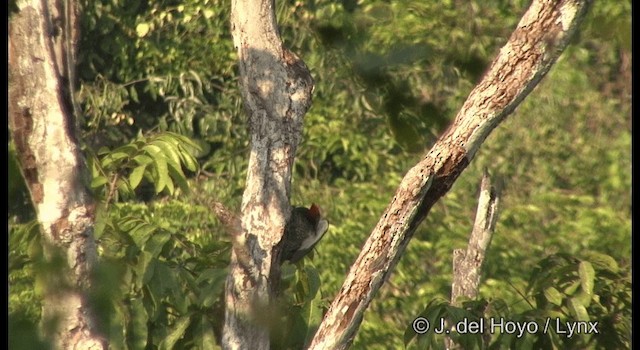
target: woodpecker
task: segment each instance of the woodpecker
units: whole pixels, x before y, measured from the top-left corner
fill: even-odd
[[[322,217],[320,209],[317,205],[312,204],[310,208],[300,207],[293,208],[290,218],[286,226],[283,239],[284,241],[281,256],[281,261],[289,260],[291,263],[295,263],[304,257],[318,242],[327,230],[329,225],[327,220]]]

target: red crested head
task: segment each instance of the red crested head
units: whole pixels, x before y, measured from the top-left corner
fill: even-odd
[[[320,207],[313,203],[309,209],[308,216],[315,221],[319,220],[322,217]]]

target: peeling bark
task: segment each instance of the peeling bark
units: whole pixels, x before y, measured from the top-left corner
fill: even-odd
[[[269,306],[275,284],[279,280],[278,246],[291,210],[289,202],[291,170],[296,150],[302,134],[303,118],[310,105],[313,86],[313,81],[304,62],[283,46],[277,28],[273,0],[233,0],[231,18],[233,36],[239,59],[240,84],[251,137],[251,148],[247,176],[247,183],[241,207],[241,234],[234,239],[229,275],[226,282],[225,293],[226,306],[222,345],[226,349],[269,349],[270,314],[275,311]]]
[[[384,282],[404,251],[417,226],[426,216],[431,208],[451,187],[453,183],[474,157],[478,149],[493,129],[511,113],[545,75],[567,45],[585,14],[590,0],[534,0],[531,5],[479,84],[473,90],[459,112],[450,128],[443,134],[421,162],[408,171],[393,198],[351,268],[341,289],[328,310],[309,348],[314,349],[345,349],[350,345],[362,320],[363,314],[377,291]]]
[[[63,14],[76,14],[73,9],[60,2],[32,1],[18,2],[19,12],[11,16],[9,26],[9,124],[18,159],[41,225],[44,239],[45,251],[50,259],[59,254],[63,256],[66,262],[65,270],[54,276],[44,276],[52,283],[45,287],[42,322],[43,329],[57,349],[103,349],[107,346],[98,331],[85,294],[91,285],[90,274],[96,258],[96,249],[93,237],[94,212],[95,206],[88,189],[85,168],[74,134],[74,121],[70,108],[71,89],[62,82],[70,80],[69,74],[73,69],[68,60],[74,54],[68,50],[66,37],[72,32],[64,32],[64,22],[69,19],[68,30],[75,26],[75,15],[69,18]]]

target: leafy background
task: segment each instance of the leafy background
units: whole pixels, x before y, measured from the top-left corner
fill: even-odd
[[[482,315],[540,322],[546,317],[600,321],[601,335],[575,337],[535,334],[520,339],[496,334],[489,341],[491,347],[538,348],[630,348],[631,172],[631,29],[630,2],[595,2],[575,41],[525,102],[490,136],[471,165],[418,229],[397,267],[368,310],[353,347],[370,349],[442,347],[443,338],[417,335],[408,328],[417,315],[457,317]],[[82,0],[82,30],[78,67],[80,80],[76,98],[82,108],[80,127],[95,194],[101,203],[96,230],[101,258],[95,300],[114,349],[215,349],[223,317],[222,288],[229,256],[229,240],[209,205],[216,200],[237,211],[244,186],[249,144],[237,79],[236,58],[229,30],[230,2],[211,0],[160,1]],[[321,204],[332,226],[312,257],[295,266],[285,265],[281,306],[273,316],[273,348],[301,348],[311,335],[405,172],[422,156],[444,130],[527,8],[528,1],[318,1],[278,1],[278,19],[283,40],[310,68],[316,84],[313,104],[305,119],[304,139],[297,152],[291,202],[295,205]],[[9,165],[9,309],[11,349],[46,347],[35,335],[42,287],[36,276],[50,270],[42,259],[35,216],[11,151]],[[472,224],[481,173],[484,167],[505,180],[501,213],[484,269],[480,300],[457,309],[446,303],[450,292],[452,250],[465,247]],[[468,349],[484,347],[479,337],[467,336],[459,339]]]

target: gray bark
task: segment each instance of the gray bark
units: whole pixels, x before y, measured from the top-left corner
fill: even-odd
[[[377,291],[385,281],[402,254],[419,223],[425,218],[431,208],[451,187],[457,178],[473,158],[481,145],[493,129],[510,114],[541,80],[568,44],[585,14],[590,0],[534,0],[531,5],[479,84],[472,91],[450,127],[440,138],[424,158],[405,175],[395,195],[380,219],[349,272],[342,287],[327,312],[309,348],[314,349],[344,349],[349,347],[362,320],[363,314]]]
[[[90,274],[96,258],[96,248],[93,236],[94,212],[95,206],[88,189],[85,168],[74,134],[71,88],[62,82],[73,80],[73,48],[77,33],[75,25],[75,8],[71,2],[62,2],[33,0],[18,2],[19,12],[11,16],[9,24],[9,120],[12,139],[15,144],[18,159],[42,228],[45,251],[49,259],[61,255],[66,263],[58,274],[44,276],[46,280],[42,319],[43,330],[56,349],[106,349],[105,340],[98,331],[92,312],[87,300],[87,292],[91,285]],[[60,17],[61,22],[53,21]]]
[[[453,253],[453,278],[451,300],[452,305],[460,306],[461,304],[459,297],[464,297],[468,299],[474,299],[477,297],[480,280],[482,266],[485,259],[486,253],[492,238],[497,220],[500,198],[501,186],[497,185],[493,186],[486,168],[483,174],[476,216],[468,244],[466,249],[455,249]],[[460,349],[450,338],[445,338],[445,347],[448,349]]]
[[[457,299],[461,296],[469,299],[473,299],[477,296],[480,279],[481,268],[497,222],[500,193],[500,186],[492,186],[490,176],[485,170],[482,180],[478,206],[473,228],[466,249],[458,249],[454,250],[453,259],[453,279],[451,301],[454,305],[460,305]]]
[[[225,289],[226,310],[222,344],[224,349],[269,349],[269,330],[274,310],[270,307],[273,290],[279,278],[278,246],[291,210],[289,202],[291,175],[291,170],[296,150],[302,134],[303,118],[310,105],[313,86],[313,81],[306,66],[298,57],[283,46],[277,28],[273,0],[232,0],[231,24],[235,47],[238,53],[241,89],[251,137],[251,147],[246,185],[241,208],[241,232],[234,237],[230,268]]]

